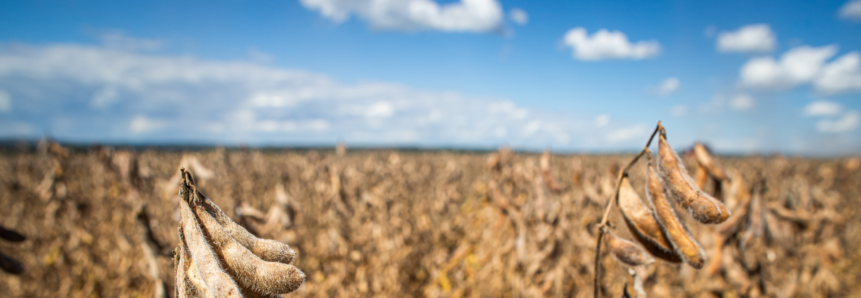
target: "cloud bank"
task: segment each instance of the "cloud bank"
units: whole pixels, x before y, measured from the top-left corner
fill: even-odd
[[[370,81],[345,83],[326,75],[242,61],[223,61],[153,53],[149,48],[63,44],[35,45],[0,43],[0,138],[54,136],[62,140],[85,142],[178,143],[273,145],[310,145],[331,144],[340,139],[355,145],[390,146],[462,147],[492,148],[504,144],[520,149],[605,150],[639,147],[654,122],[612,114],[580,114],[557,110],[550,111],[527,108],[504,98],[491,98],[442,90],[425,90],[395,83]],[[817,131],[832,133],[857,131],[858,112],[839,110],[830,114],[817,107]],[[742,110],[752,108],[755,102],[727,98],[723,105]],[[665,106],[667,115],[683,116],[689,113],[687,105]],[[723,150],[737,150],[746,144],[724,139],[719,147]],[[681,135],[676,142],[692,142]]]
[[[161,142],[207,142],[263,144],[329,144],[340,138],[353,144],[394,145],[467,146],[495,147],[502,144],[539,149],[552,145],[596,148],[607,145],[601,130],[595,130],[594,123],[573,116],[524,108],[508,100],[466,95],[455,92],[422,90],[399,84],[380,82],[341,83],[325,75],[268,66],[248,62],[205,60],[187,56],[166,56],[99,46],[64,44],[42,46],[0,44],[0,112],[6,113],[0,121],[0,137],[28,136],[37,137],[44,133],[78,141]],[[617,127],[603,124],[606,132]],[[576,137],[578,144],[568,144]]]

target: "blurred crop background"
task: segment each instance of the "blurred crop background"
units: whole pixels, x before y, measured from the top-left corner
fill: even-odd
[[[714,277],[688,267],[658,262],[650,267],[646,287],[652,296],[743,296],[796,297],[846,296],[861,289],[853,282],[861,277],[858,207],[861,135],[861,1],[697,1],[293,0],[289,1],[152,1],[137,3],[105,1],[1,1],[0,10],[0,226],[20,232],[27,240],[15,243],[0,240],[0,252],[23,263],[21,276],[0,272],[0,289],[11,297],[150,297],[162,290],[173,296],[171,249],[176,245],[177,170],[184,166],[201,178],[203,191],[235,219],[261,235],[295,246],[308,280],[296,296],[476,296],[526,296],[583,297],[590,296],[595,226],[612,191],[616,171],[641,148],[658,119],[667,127],[669,142],[681,151],[700,141],[706,143],[724,165],[750,182],[766,180],[763,196],[767,229],[747,251],[729,247],[715,257],[713,227],[691,226],[710,258],[721,258],[722,267]],[[605,261],[603,284],[608,295],[618,296],[630,277],[620,264]],[[549,148],[552,152],[547,177],[537,154]]]

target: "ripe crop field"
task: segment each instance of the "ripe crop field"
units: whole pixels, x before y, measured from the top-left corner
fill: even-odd
[[[545,155],[510,152],[468,153],[377,150],[336,154],[335,150],[204,150],[187,152],[98,148],[74,151],[53,145],[36,152],[0,153],[0,226],[22,233],[27,239],[21,242],[0,241],[0,252],[20,262],[25,270],[18,276],[0,270],[0,291],[4,297],[174,297],[174,248],[179,244],[179,188],[181,166],[195,175],[198,189],[224,210],[229,217],[258,236],[286,243],[296,251],[295,265],[308,276],[300,289],[284,297],[592,297],[597,227],[614,192],[618,172],[634,155]],[[861,292],[861,214],[861,161],[857,158],[811,159],[773,156],[716,157],[725,169],[748,184],[753,200],[735,198],[727,186],[719,197],[738,220],[734,226],[719,230],[719,225],[698,224],[685,212],[678,213],[707,256],[703,270],[659,260],[633,271],[613,260],[610,250],[602,251],[600,286],[607,297],[621,297],[626,286],[629,294],[637,282],[651,297],[842,297]],[[645,198],[646,163],[641,162],[630,169],[630,182],[640,197]],[[634,239],[615,210],[609,221],[613,233],[624,239]],[[679,152],[690,173],[695,171],[693,156]],[[703,189],[714,193],[717,182],[709,181]]]

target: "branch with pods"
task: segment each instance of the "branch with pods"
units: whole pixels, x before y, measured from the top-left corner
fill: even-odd
[[[654,263],[655,258],[674,263],[684,262],[696,269],[704,268],[705,260],[705,253],[679,218],[671,200],[687,210],[688,214],[702,224],[718,224],[727,220],[731,214],[723,203],[701,189],[701,183],[696,183],[685,170],[680,158],[666,141],[666,129],[659,122],[642,151],[619,172],[613,197],[608,203],[598,227],[598,235],[596,243],[594,267],[594,297],[600,297],[600,260],[602,244],[606,240],[609,249],[619,261],[633,267]],[[646,175],[645,191],[647,199],[645,204],[628,181],[629,171],[643,156],[647,157],[648,163]],[[609,222],[612,212],[617,205],[627,226],[637,243],[617,237],[611,230]],[[657,135],[658,149],[656,156],[657,167],[653,167],[649,147]],[[712,166],[709,172],[718,172]]]

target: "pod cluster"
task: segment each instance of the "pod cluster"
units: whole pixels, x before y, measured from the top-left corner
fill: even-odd
[[[704,268],[706,257],[704,251],[680,218],[676,209],[676,204],[701,224],[719,224],[727,220],[731,213],[721,201],[701,189],[701,183],[697,183],[687,172],[680,158],[667,142],[663,129],[659,127],[658,142],[658,150],[654,166],[650,157],[646,171],[645,191],[646,201],[642,200],[630,183],[626,174],[623,174],[619,183],[617,202],[627,227],[639,245],[629,241],[622,243],[615,234],[609,233],[607,244],[611,251],[620,261],[631,266],[649,264],[651,259],[640,256],[647,253],[659,259],[674,263],[684,262],[697,269]],[[716,163],[700,143],[694,149],[700,168],[710,176],[720,180],[727,180],[727,175]]]
[[[292,264],[296,253],[287,245],[270,239],[259,239],[229,218],[219,207],[197,190],[191,175],[183,169],[179,191],[181,199],[180,204],[181,225],[179,229],[180,243],[175,252],[174,260],[176,271],[176,297],[273,297],[295,291],[304,283],[306,275]]]

